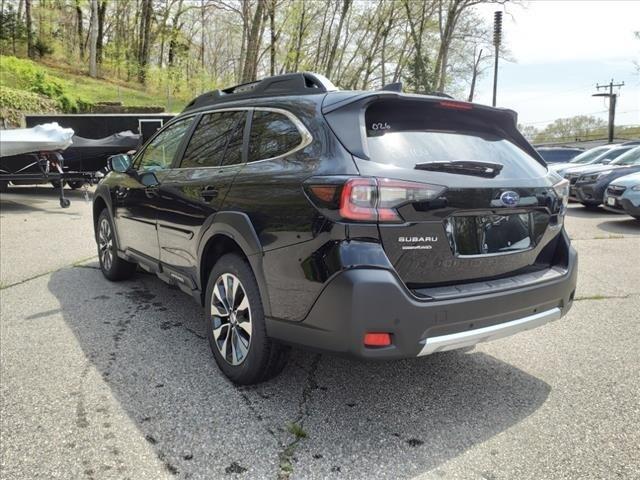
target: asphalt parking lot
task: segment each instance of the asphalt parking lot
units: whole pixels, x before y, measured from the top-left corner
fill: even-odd
[[[482,345],[468,353],[450,352],[420,359],[385,363],[368,363],[296,351],[287,369],[276,380],[250,388],[236,388],[219,374],[203,335],[202,312],[192,299],[150,275],[139,274],[130,282],[108,283],[97,268],[91,221],[91,204],[84,201],[81,192],[69,192],[72,207],[62,211],[51,187],[18,187],[0,198],[0,232],[1,478],[11,479],[310,478],[402,478],[447,479],[640,478],[640,223],[628,217],[571,206],[566,225],[580,256],[579,286],[573,310],[562,320],[523,334]]]

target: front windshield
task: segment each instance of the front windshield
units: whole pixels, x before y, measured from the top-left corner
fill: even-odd
[[[576,164],[584,164],[589,162],[593,160],[607,151],[612,147],[603,146],[601,147],[597,147],[586,151],[578,155],[572,159],[569,163]]]
[[[597,157],[593,160],[586,163],[591,164],[601,164],[610,162],[628,151],[634,147],[619,147],[617,148],[613,148]]]
[[[619,156],[616,160],[612,161],[610,165],[623,166],[636,165],[640,164],[640,147],[637,147]]]

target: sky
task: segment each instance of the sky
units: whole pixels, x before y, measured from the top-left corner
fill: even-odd
[[[613,91],[619,93],[616,111],[616,125],[640,125],[640,77],[633,64],[634,60],[640,63],[640,40],[634,39],[633,32],[640,30],[640,1],[591,0],[587,1],[534,0],[523,2],[519,5],[481,5],[477,12],[489,22],[493,23],[493,12],[500,9],[504,10],[503,44],[510,50],[513,61],[499,61],[497,105],[517,110],[520,123],[541,128],[555,119],[585,114],[608,119],[608,104],[605,98],[591,96],[596,90],[596,84],[607,84],[612,80],[626,85]],[[479,82],[476,102],[491,104],[492,99],[493,72],[492,67]]]

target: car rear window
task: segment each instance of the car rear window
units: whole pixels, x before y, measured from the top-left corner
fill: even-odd
[[[505,137],[499,128],[473,112],[439,109],[420,102],[406,102],[401,108],[397,102],[384,101],[372,104],[365,113],[366,130],[370,159],[375,162],[413,169],[416,164],[431,162],[462,161],[474,161],[496,163],[504,165],[503,172],[511,176],[544,175],[545,169],[539,162]]]
[[[555,163],[566,162],[575,157],[580,152],[572,150],[538,150],[538,152],[544,159],[548,163]]]

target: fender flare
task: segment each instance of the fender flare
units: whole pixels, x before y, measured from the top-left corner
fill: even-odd
[[[114,238],[116,243],[116,247],[119,251],[120,245],[119,236],[116,223],[113,209],[112,200],[109,189],[103,186],[104,185],[99,185],[94,194],[92,206],[92,216],[95,215],[95,204],[98,199],[102,200],[105,204],[107,210],[112,222],[112,226],[114,231]],[[94,234],[97,234],[95,222],[96,218],[94,217]]]
[[[267,285],[263,268],[263,250],[257,234],[250,219],[247,214],[240,212],[223,211],[212,215],[205,223],[203,227],[203,233],[199,241],[197,253],[198,257],[197,276],[198,284],[202,283],[202,261],[204,257],[204,251],[208,243],[213,237],[221,235],[228,237],[238,245],[248,260],[255,276],[262,301],[265,316],[270,316],[271,312]],[[206,284],[199,286],[204,296],[206,289]]]

